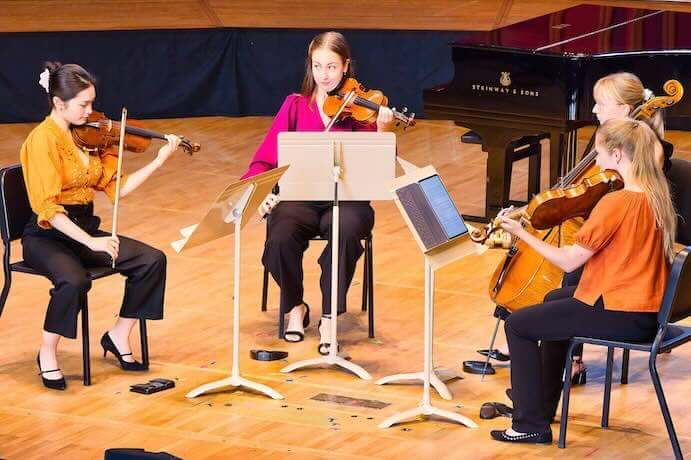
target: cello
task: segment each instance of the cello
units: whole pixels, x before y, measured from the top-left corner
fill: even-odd
[[[614,171],[602,171],[595,163],[597,152],[591,149],[595,136],[594,134],[586,148],[588,152],[570,173],[554,187],[533,197],[527,206],[510,213],[507,217],[518,218],[527,231],[549,244],[556,246],[566,246],[574,243],[576,234],[592,209],[602,196],[623,186],[623,182]],[[513,311],[542,302],[547,293],[560,286],[564,274],[562,270],[552,264],[522,241],[514,237],[502,236],[498,220],[494,220],[484,229],[470,236],[477,242],[484,242],[494,235],[494,240],[509,241],[507,255],[496,269],[490,281],[489,296],[496,304]],[[634,109],[631,117],[638,120],[650,118],[660,109],[674,106],[683,96],[683,86],[677,80],[669,80],[663,86],[666,96],[653,97]]]

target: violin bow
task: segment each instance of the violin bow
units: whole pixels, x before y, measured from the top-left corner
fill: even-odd
[[[112,230],[111,234],[113,238],[117,238],[117,226],[118,212],[120,193],[121,176],[124,145],[125,134],[127,114],[127,109],[123,106],[120,127],[120,132],[117,167],[115,196],[112,223]],[[112,268],[115,269],[115,257],[112,260]]]

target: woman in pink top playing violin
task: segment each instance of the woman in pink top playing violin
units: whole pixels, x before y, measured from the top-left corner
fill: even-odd
[[[309,324],[310,310],[304,299],[302,259],[310,239],[318,235],[330,239],[331,215],[332,202],[279,202],[278,196],[270,194],[259,209],[261,214],[271,214],[269,221],[270,231],[266,241],[262,261],[280,287],[280,311],[288,317],[284,338],[287,342],[301,342],[304,338],[304,330]],[[243,179],[277,167],[277,136],[280,131],[323,131],[332,119],[323,112],[322,106],[330,90],[337,88],[342,80],[353,76],[350,49],[342,34],[335,32],[326,32],[316,36],[309,45],[301,91],[286,98],[275,118],[264,140],[254,156]],[[341,251],[339,259],[340,269],[338,314],[345,312],[347,289],[351,282],[357,262],[363,251],[361,240],[371,233],[374,223],[374,211],[368,202],[340,202],[340,237]],[[326,356],[329,352],[330,332],[331,246],[330,241],[319,258],[321,269],[322,316],[319,327],[321,337],[318,352]],[[381,107],[375,124],[363,124],[350,118],[337,121],[330,130],[338,131],[384,131],[393,123],[393,112],[385,107]]]

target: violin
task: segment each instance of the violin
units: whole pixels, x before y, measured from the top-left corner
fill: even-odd
[[[107,118],[104,113],[94,111],[89,116],[85,124],[72,127],[71,131],[73,139],[76,145],[84,150],[91,151],[103,150],[113,145],[117,145],[120,140],[120,123]],[[143,153],[149,146],[153,138],[167,140],[163,134],[144,128],[142,122],[135,120],[128,120],[125,128],[124,149],[137,153]],[[187,154],[191,155],[201,149],[200,144],[192,142],[185,137],[181,137],[180,145]]]
[[[380,90],[368,90],[356,80],[353,78],[347,78],[342,80],[337,88],[329,92],[328,96],[323,103],[323,110],[326,115],[330,117],[335,117],[340,119],[350,117],[359,122],[375,123],[380,107],[386,107],[388,103],[387,97]],[[399,112],[395,108],[391,108],[394,117],[397,121],[396,126],[403,124],[405,128],[415,125],[415,113],[407,114],[408,109],[404,108]]]
[[[551,189],[534,196],[526,206],[506,215],[510,218],[520,218],[529,222],[535,230],[544,230],[555,227],[569,219],[578,217],[587,218],[598,201],[609,192],[623,188],[623,182],[616,172],[609,170],[603,171],[595,165],[596,151],[590,150],[594,142],[594,134],[586,149],[588,153],[567,176],[563,178]],[[663,89],[667,95],[652,98],[635,108],[631,115],[633,119],[639,120],[653,117],[658,110],[673,106],[683,97],[683,87],[678,80],[669,80],[664,84]],[[499,219],[495,219],[483,229],[476,230],[470,235],[474,242],[483,243],[495,232],[501,229]],[[501,237],[494,240],[503,242],[507,240]]]

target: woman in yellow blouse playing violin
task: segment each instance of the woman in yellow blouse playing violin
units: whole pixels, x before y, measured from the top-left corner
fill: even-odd
[[[101,343],[105,353],[109,351],[117,358],[122,369],[129,371],[144,371],[146,367],[132,358],[129,335],[137,320],[162,319],[166,271],[166,258],[163,252],[135,240],[121,236],[115,237],[98,229],[101,220],[93,213],[94,191],[103,191],[113,202],[117,169],[117,154],[110,151],[88,153],[79,149],[72,140],[70,126],[85,124],[95,98],[95,78],[77,64],[47,63],[39,82],[49,95],[50,113],[29,135],[21,148],[20,157],[29,200],[34,214],[25,228],[22,238],[24,261],[33,268],[48,276],[53,285],[45,319],[41,345],[37,361],[43,384],[50,389],[65,390],[66,383],[57,363],[57,347],[61,337],[76,338],[77,315],[91,285],[85,266],[108,266],[115,260],[115,269],[127,278],[122,306],[114,326],[102,336]],[[160,149],[157,156],[152,162],[121,180],[120,196],[124,197],[141,185],[178,147],[181,139],[168,134],[168,143]]]

